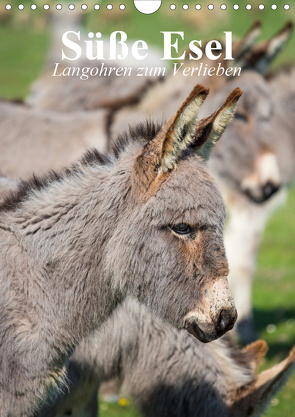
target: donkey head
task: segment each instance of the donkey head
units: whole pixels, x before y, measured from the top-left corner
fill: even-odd
[[[219,178],[224,178],[227,184],[231,183],[232,187],[237,188],[255,203],[262,203],[269,199],[281,186],[283,180],[279,164],[276,146],[276,141],[278,134],[278,128],[279,112],[275,97],[268,83],[262,75],[269,69],[272,62],[277,55],[286,45],[290,37],[293,25],[289,22],[275,35],[270,39],[256,46],[255,43],[260,32],[260,22],[255,22],[253,26],[241,40],[234,45],[235,66],[242,67],[243,71],[238,81],[240,88],[244,91],[243,96],[239,103],[234,119],[226,133],[221,146],[217,146],[212,156],[210,163],[213,172],[217,173]],[[222,99],[236,84],[235,80],[231,79],[212,95],[206,103],[203,110],[214,108],[222,103]]]
[[[274,146],[277,135],[273,128],[274,118],[278,116],[277,108],[274,97],[268,84],[264,77],[254,71],[245,70],[239,78],[239,84],[244,93],[239,103],[233,120],[224,136],[222,146],[218,144],[214,150],[209,166],[221,181],[225,182],[227,188],[230,183],[232,189],[236,189],[256,203],[262,203],[269,199],[280,187],[282,183],[281,173],[279,167],[278,156]],[[230,80],[225,86],[211,95],[203,110],[217,106],[222,102],[222,97],[230,91],[236,84],[235,80]]]
[[[220,137],[233,116],[236,103],[242,92],[238,88],[233,91],[219,109],[208,117],[197,122],[197,114],[208,93],[205,87],[198,84],[177,112],[148,142],[142,133],[141,140],[145,142],[143,147],[138,144],[132,151],[134,156],[130,158],[131,149],[126,149],[121,158],[122,167],[129,160],[132,185],[131,191],[132,201],[128,212],[124,215],[123,224],[118,226],[110,242],[108,250],[108,266],[112,268],[115,285],[120,287],[120,292],[131,293],[175,326],[179,328],[185,328],[203,342],[208,342],[217,338],[233,327],[237,315],[227,282],[228,268],[223,245],[223,229],[225,214],[224,204],[220,194],[204,165],[214,144]],[[116,254],[124,252],[120,259]]]
[[[244,55],[244,62],[243,68],[248,69],[254,70],[262,74],[264,74],[270,70],[271,65],[273,61],[276,57],[284,48],[287,44],[291,36],[293,29],[293,23],[290,21],[285,24],[285,25],[281,30],[268,40],[265,41],[250,49],[247,54]]]

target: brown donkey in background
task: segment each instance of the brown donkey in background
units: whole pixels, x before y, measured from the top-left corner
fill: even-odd
[[[87,153],[80,163],[57,174],[53,172],[43,179],[34,178],[21,184],[17,192],[8,196],[0,206],[0,278],[2,291],[0,301],[1,374],[0,406],[3,417],[14,415],[30,416],[48,392],[49,388],[63,379],[67,357],[81,340],[102,324],[127,295],[132,295],[177,328],[185,328],[203,342],[209,342],[219,337],[232,328],[236,319],[236,312],[227,281],[228,267],[223,246],[223,229],[225,210],[221,196],[203,164],[232,117],[241,91],[236,88],[217,111],[205,119],[197,121],[198,110],[209,92],[204,86],[197,85],[175,115],[161,129],[154,126],[141,127],[122,137],[111,159],[102,156],[96,151]]]

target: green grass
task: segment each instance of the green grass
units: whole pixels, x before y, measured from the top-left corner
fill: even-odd
[[[14,28],[12,31],[10,26],[0,26],[0,57],[1,61],[0,68],[0,96],[8,98],[23,98],[29,93],[29,85],[38,77],[45,56],[48,45],[48,38],[47,34],[36,30],[33,31],[28,28]]]
[[[295,343],[295,305],[294,301],[295,277],[295,192],[294,188],[289,194],[288,203],[273,216],[267,227],[258,259],[258,268],[255,280],[253,298],[255,319],[260,337],[266,340],[270,348],[262,368],[266,368],[273,365],[284,358]],[[287,384],[277,397],[278,403],[270,407],[267,414],[268,417],[293,417],[295,406],[295,375],[292,375]],[[266,327],[273,323],[276,327],[274,333],[268,333]]]
[[[110,404],[102,402],[100,402],[100,409],[99,416],[102,417],[140,417],[139,413],[132,404],[128,404],[123,406],[118,404]]]
[[[263,363],[263,369],[271,366],[284,358],[295,341],[295,324],[289,319],[295,319],[295,277],[295,189],[290,192],[288,203],[273,216],[267,227],[258,259],[258,266],[255,281],[253,298],[255,319],[260,337],[268,342],[270,349],[266,359]],[[282,27],[285,21],[295,18],[295,0],[288,1],[292,9],[288,12],[284,11],[279,1],[279,10],[275,12],[270,9],[271,0],[261,2],[267,5],[267,9],[262,12],[255,9],[250,12],[245,12],[244,5],[249,1],[241,0],[237,2],[242,6],[238,12],[229,7],[225,20],[220,11],[206,12],[204,21],[198,20],[199,14],[192,7],[195,2],[188,0],[190,7],[189,12],[181,11],[180,0],[172,1],[178,6],[177,13],[169,10],[169,0],[164,0],[161,9],[156,14],[148,16],[138,13],[131,5],[131,0],[126,1],[126,11],[118,15],[117,5],[112,12],[106,11],[105,6],[110,1],[102,0],[100,11],[91,13],[85,18],[88,30],[100,31],[105,35],[119,29],[127,32],[129,38],[144,39],[150,44],[162,45],[161,30],[185,31],[185,40],[181,46],[186,46],[191,39],[209,39],[220,35],[223,30],[232,30],[239,37],[249,28],[254,19],[260,18],[263,22],[263,40]],[[28,11],[30,0],[24,0],[25,13],[16,10],[15,6],[19,2],[15,0],[10,2],[14,6],[9,19],[0,20],[0,96],[9,98],[16,97],[25,97],[29,90],[29,85],[39,75],[49,44],[49,33],[38,26]],[[286,386],[278,395],[278,404],[274,403],[267,411],[267,417],[295,417],[295,375],[293,375]],[[139,416],[132,405],[121,406],[102,403],[100,417],[134,417]],[[295,56],[295,35],[292,40],[276,61],[276,65],[293,60]],[[269,324],[275,324],[275,330],[272,334],[266,330]],[[204,8],[209,2],[199,1]],[[232,0],[224,2],[229,6],[233,4]],[[37,16],[44,17],[42,9]],[[122,2],[111,2],[116,5]]]

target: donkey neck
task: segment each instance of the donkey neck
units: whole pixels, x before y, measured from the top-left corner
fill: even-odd
[[[54,323],[57,328],[64,327],[70,333],[69,337],[79,339],[87,334],[108,316],[119,301],[119,296],[112,289],[111,277],[104,272],[104,263],[105,247],[114,229],[117,217],[124,214],[128,200],[126,196],[130,190],[128,174],[124,173],[115,164],[103,167],[93,165],[80,167],[80,171],[74,172],[48,184],[40,190],[31,190],[25,200],[12,211],[5,211],[0,214],[0,228],[2,218],[6,227],[13,231],[29,271],[29,279],[33,289],[30,295],[37,307],[41,289],[47,294],[46,301],[41,297],[43,305],[45,301],[49,312],[48,317],[54,316],[58,323]]]

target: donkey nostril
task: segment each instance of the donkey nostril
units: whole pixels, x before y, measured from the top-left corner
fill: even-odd
[[[221,329],[225,329],[227,325],[226,320],[223,318],[222,317],[219,324],[219,328]]]
[[[270,198],[280,187],[280,186],[275,184],[270,181],[268,181],[263,187],[262,189],[265,200],[266,199]]]
[[[237,316],[236,311],[231,309],[232,310],[222,310],[219,315],[216,324],[216,330],[223,333],[232,329],[235,323]]]
[[[225,311],[223,309],[219,315],[217,326],[219,330],[223,331],[226,327],[227,325],[227,316]]]

